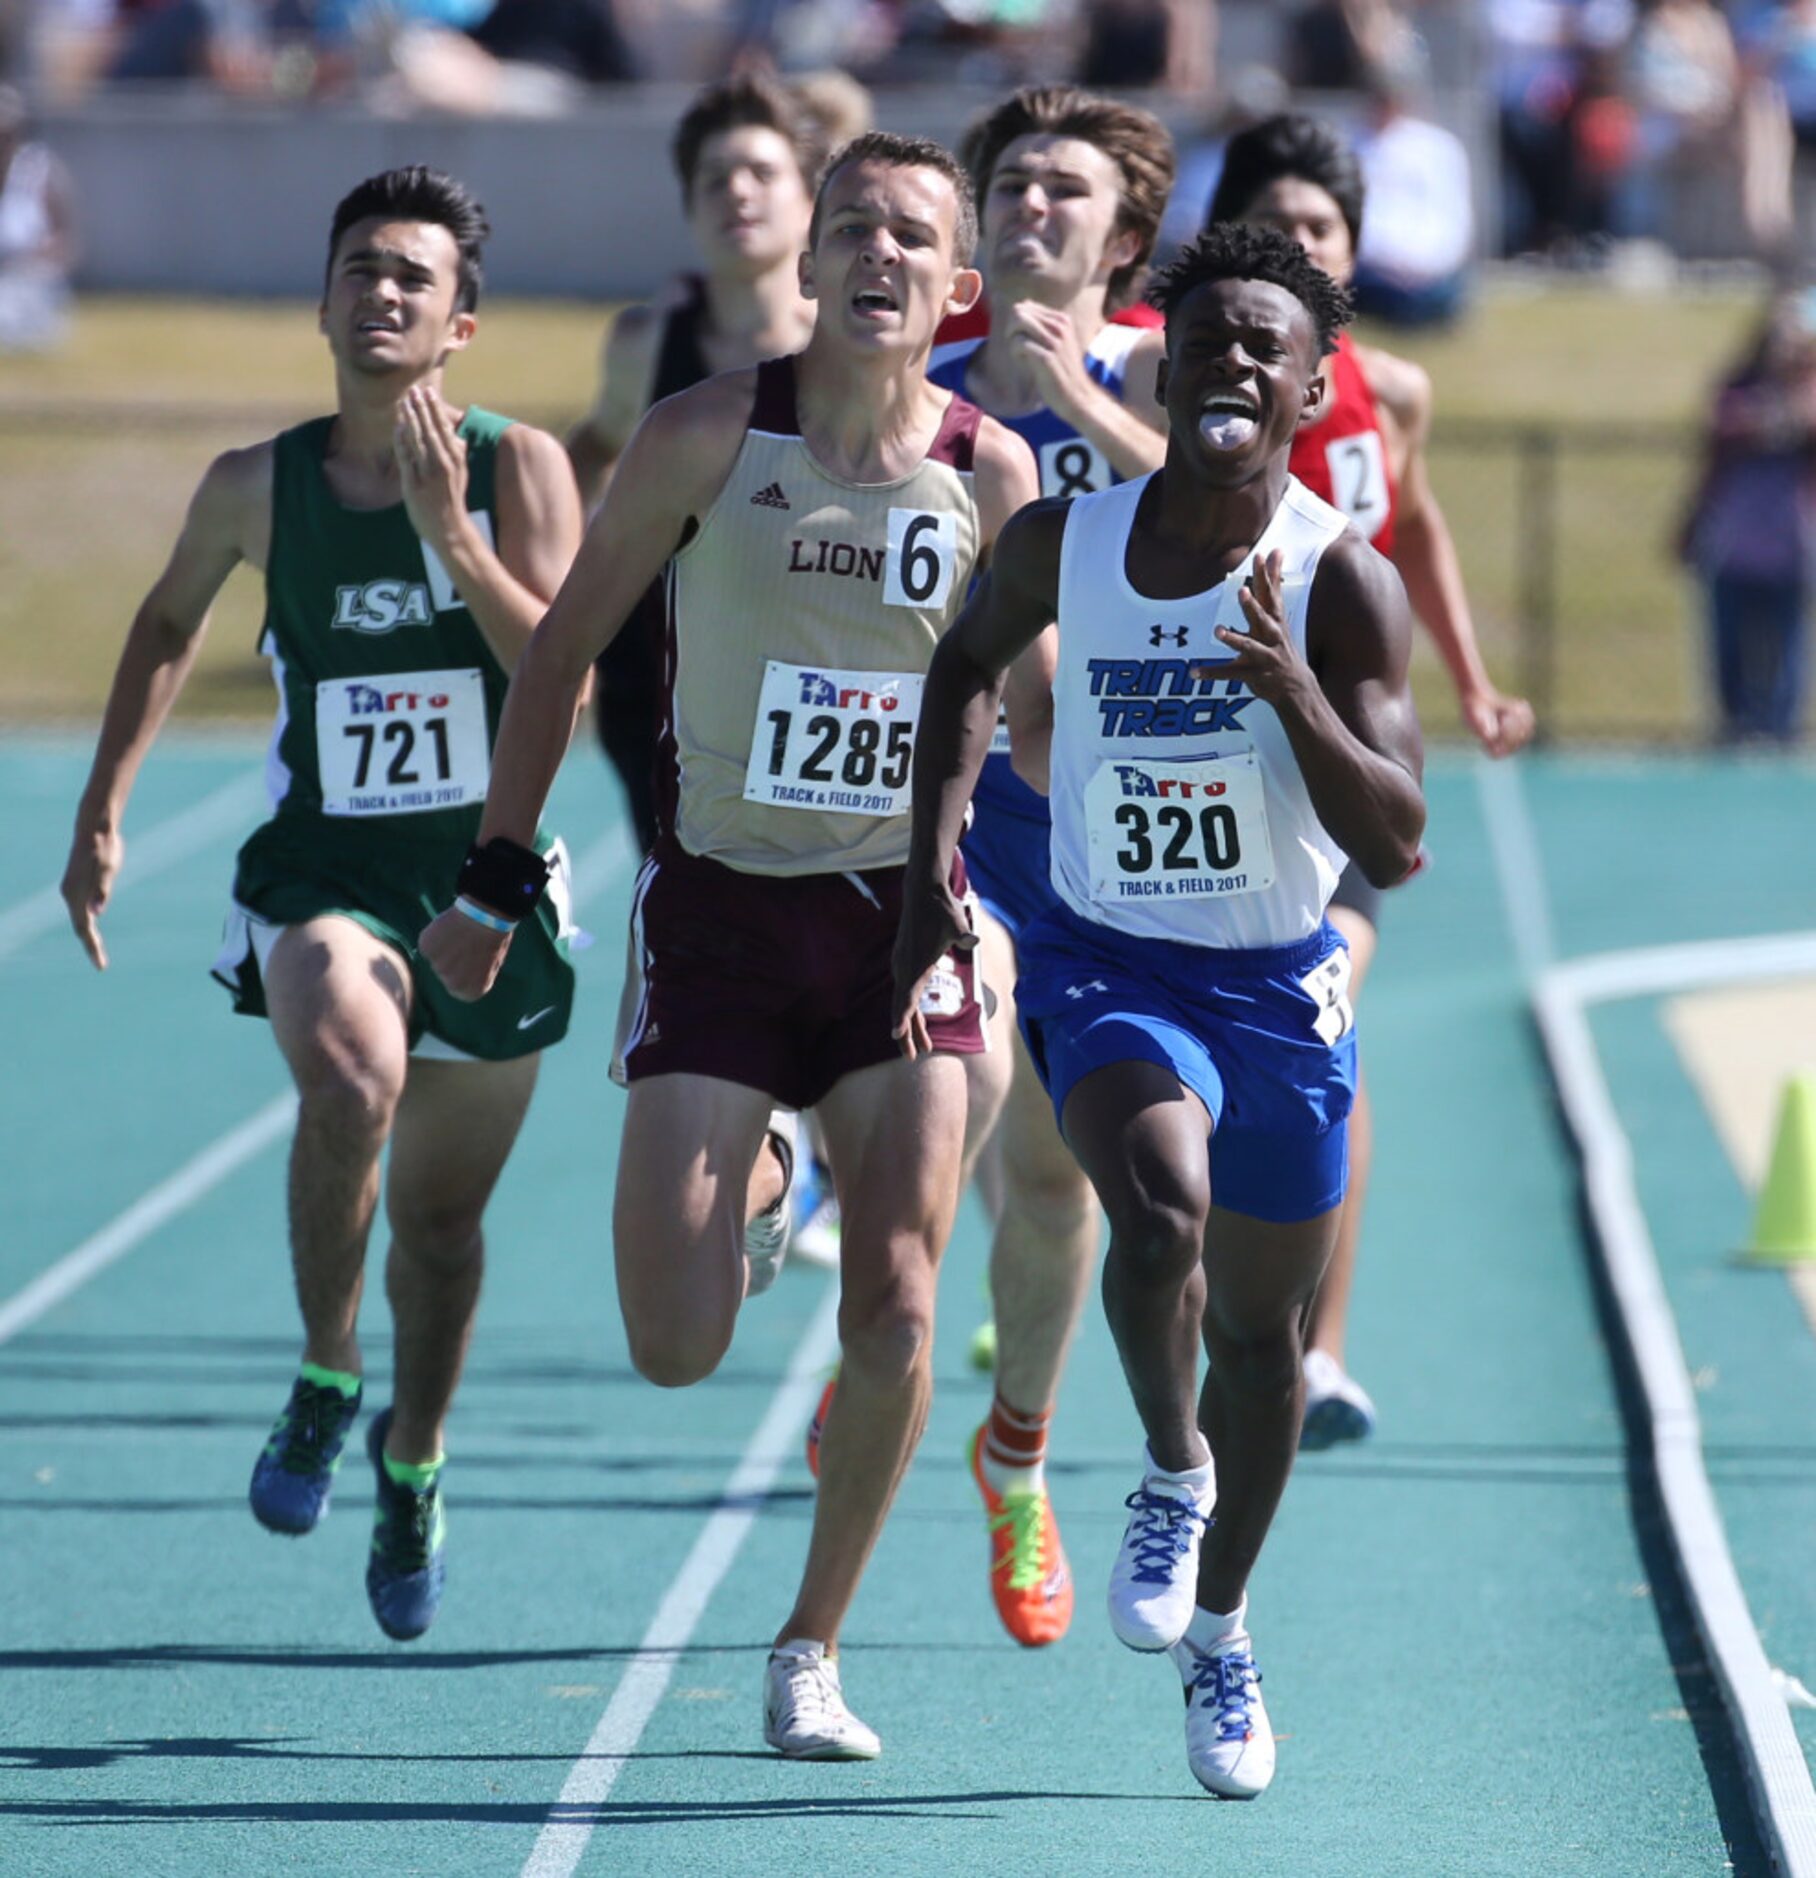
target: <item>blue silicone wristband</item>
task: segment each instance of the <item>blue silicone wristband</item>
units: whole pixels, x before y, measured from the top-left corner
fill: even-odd
[[[464,895],[458,895],[454,902],[454,908],[474,923],[496,933],[509,934],[514,932],[516,922],[502,917],[481,906]]]

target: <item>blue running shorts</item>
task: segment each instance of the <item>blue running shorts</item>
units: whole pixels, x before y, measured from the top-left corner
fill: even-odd
[[[1138,1059],[1169,1069],[1203,1101],[1213,1120],[1212,1192],[1215,1205],[1270,1222],[1289,1223],[1317,1217],[1342,1202],[1347,1178],[1347,1120],[1356,1087],[1356,1033],[1347,997],[1348,953],[1341,936],[1328,924],[1298,944],[1257,950],[1215,949],[1118,933],[1056,904],[1026,927],[1019,941],[1018,1012],[1030,1053],[1061,1122],[1069,1093],[1086,1074],[1113,1063]]]
[[[973,818],[960,843],[971,887],[984,907],[1019,945],[1021,930],[1039,914],[1058,903],[1049,876],[1050,823],[1045,799],[1011,774],[1007,755],[989,755],[972,802]]]

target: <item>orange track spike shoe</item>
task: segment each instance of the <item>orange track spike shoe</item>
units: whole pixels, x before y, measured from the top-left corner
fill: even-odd
[[[991,1485],[983,1471],[982,1456],[986,1426],[981,1424],[971,1439],[968,1459],[988,1516],[991,1548],[991,1589],[998,1614],[1008,1634],[1025,1647],[1041,1647],[1058,1641],[1069,1628],[1074,1606],[1074,1585],[1047,1492],[1002,1495]]]

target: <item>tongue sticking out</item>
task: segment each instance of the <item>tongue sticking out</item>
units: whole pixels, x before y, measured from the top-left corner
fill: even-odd
[[[1209,411],[1200,416],[1198,428],[1201,438],[1211,449],[1221,451],[1235,450],[1250,439],[1256,430],[1256,422],[1252,417],[1221,411]]]

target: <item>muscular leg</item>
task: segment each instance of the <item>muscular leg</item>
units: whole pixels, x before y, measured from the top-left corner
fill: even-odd
[[[1332,1249],[1340,1208],[1304,1222],[1282,1225],[1213,1207],[1204,1239],[1205,1301],[1203,1336],[1209,1365],[1198,1412],[1216,1464],[1217,1515],[1201,1546],[1197,1603],[1204,1610],[1228,1614],[1238,1608],[1296,1456],[1304,1400],[1300,1326]]]
[[[539,1059],[532,1055],[505,1062],[464,1063],[420,1059],[411,1064],[393,1133],[385,1203],[393,1236],[386,1274],[395,1334],[395,1398],[386,1448],[394,1460],[425,1465],[443,1453],[442,1429],[463,1365],[476,1309],[484,1263],[483,1212],[518,1133],[535,1084]]]
[[[614,1214],[617,1287],[634,1363],[644,1376],[665,1387],[688,1386],[713,1372],[729,1345],[747,1281],[742,1236],[747,1219],[775,1198],[781,1176],[773,1155],[760,1154],[773,1104],[770,1097],[755,1089],[708,1076],[677,1073],[651,1077],[631,1085],[623,1130]]]
[[[1001,1401],[1027,1416],[1052,1410],[1064,1364],[1083,1306],[1097,1254],[1099,1227],[1090,1182],[1061,1137],[1049,1102],[1018,1032],[1013,1038],[1014,1072],[998,1135],[1003,1153],[1004,1201],[991,1248],[990,1281],[997,1330],[996,1383]]]
[[[1356,1094],[1349,1120],[1349,1169],[1346,1196],[1341,1209],[1335,1249],[1311,1307],[1305,1347],[1324,1350],[1341,1366],[1343,1362],[1347,1321],[1373,1153],[1372,1107],[1365,1074],[1359,1064]],[[1377,947],[1377,929],[1352,907],[1332,906],[1327,916],[1348,941],[1351,958],[1350,1000],[1355,1004],[1368,973]]]
[[[1108,1319],[1154,1462],[1171,1473],[1201,1466],[1207,1454],[1197,1421],[1194,1386],[1205,1293],[1202,1247],[1209,1206],[1209,1117],[1202,1103],[1168,1070],[1142,1060],[1110,1064],[1083,1077],[1065,1100],[1064,1134],[1105,1208],[1111,1231],[1102,1289]]]
[[[839,1384],[822,1433],[818,1495],[808,1557],[796,1603],[776,1640],[811,1639],[833,1646],[891,1502],[925,1426],[931,1391],[930,1365],[936,1271],[955,1212],[964,1131],[965,1071],[951,1056],[876,1065],[845,1077],[818,1107],[842,1204],[840,1332],[843,1350]]]
[[[968,1099],[961,1189],[974,1183],[993,1229],[1004,1205],[1000,1124],[1015,1073],[1016,1030],[1013,991],[1016,969],[1013,944],[1004,926],[980,906],[977,910],[979,943],[974,957],[979,981],[994,996],[995,1010],[987,1020],[989,1051],[964,1058]]]
[[[304,1360],[328,1369],[359,1374],[362,1366],[356,1331],[367,1241],[379,1194],[380,1158],[406,1084],[411,987],[405,964],[392,949],[351,919],[327,916],[286,928],[274,943],[263,976],[272,1029],[299,1091],[299,1114],[289,1168],[289,1222],[295,1283],[305,1331]]]

